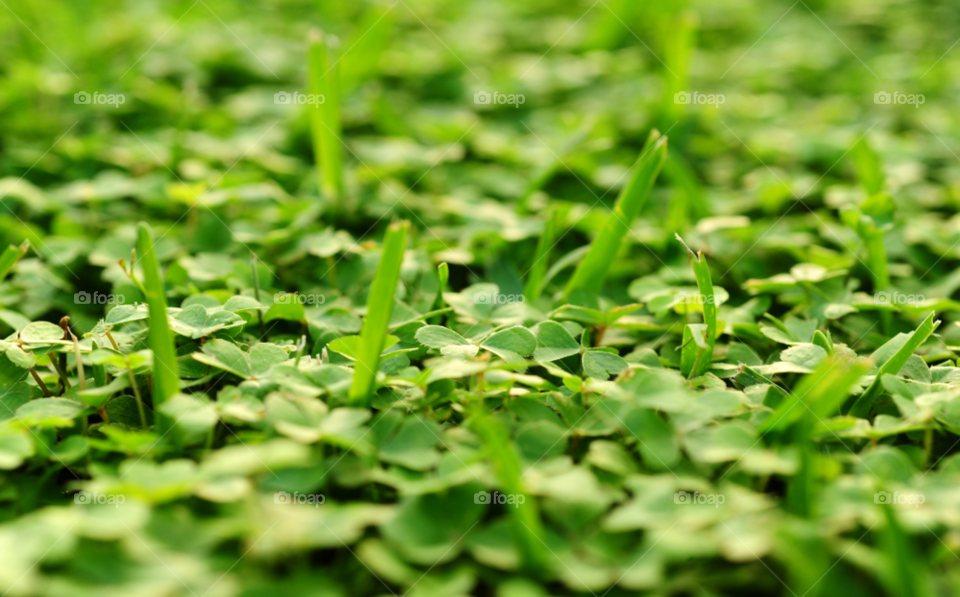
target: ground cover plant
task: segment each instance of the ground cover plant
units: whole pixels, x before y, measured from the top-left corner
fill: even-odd
[[[960,251],[960,134],[953,104],[960,11],[947,2],[833,2],[432,1],[81,3],[37,0],[0,5],[0,366],[0,595],[622,596],[951,596],[960,593],[960,332],[957,328]]]

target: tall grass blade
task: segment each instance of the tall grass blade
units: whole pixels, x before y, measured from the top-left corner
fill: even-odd
[[[806,439],[816,423],[837,413],[856,382],[868,371],[865,361],[856,361],[835,356],[826,359],[812,372],[804,377],[792,392],[789,392],[773,414],[760,427],[760,431],[765,434],[770,434],[771,441],[794,439]]]
[[[923,321],[914,332],[899,335],[879,349],[875,354],[883,354],[884,347],[895,346],[902,343],[898,350],[881,365],[873,382],[854,403],[848,414],[855,417],[866,418],[869,414],[874,403],[883,390],[882,377],[887,374],[896,375],[905,364],[909,358],[927,339],[940,324],[940,320],[934,321],[935,312],[931,312]]]
[[[399,280],[409,226],[408,221],[393,222],[388,228],[383,244],[381,256],[367,302],[367,310],[360,334],[360,343],[349,397],[351,404],[367,404],[374,387],[377,370],[394,303],[394,297]]]
[[[702,301],[704,325],[686,325],[684,332],[684,347],[681,359],[681,372],[689,378],[701,376],[708,371],[712,363],[713,352],[717,334],[717,308],[713,284],[708,265],[702,252],[694,253],[686,244],[677,233],[676,238],[683,244],[689,255]]]
[[[554,244],[559,223],[559,212],[555,209],[550,209],[546,218],[543,231],[538,242],[535,255],[535,260],[528,273],[524,293],[526,300],[535,301],[539,298],[542,292],[548,265],[549,255]]]
[[[857,141],[851,151],[851,155],[860,181],[870,196],[874,195],[883,191],[885,180],[880,159],[864,137]]]
[[[674,189],[674,197],[670,208],[667,225],[667,229],[680,230],[686,229],[690,221],[698,221],[711,215],[707,195],[695,172],[679,153],[675,151],[669,154],[663,168],[663,174]]]
[[[597,292],[601,287],[609,269],[620,249],[622,240],[629,230],[630,225],[639,213],[666,158],[667,150],[667,138],[654,129],[651,134],[634,170],[633,176],[618,198],[614,209],[600,232],[591,245],[586,257],[581,261],[565,289],[563,296],[565,301],[575,289],[584,289]]]
[[[341,90],[344,95],[368,79],[375,75],[380,57],[384,51],[390,47],[397,27],[397,14],[389,4],[372,4],[358,21],[351,37],[344,39],[344,45],[350,49],[344,54],[338,67],[342,74],[340,78]]]
[[[310,121],[314,153],[318,168],[320,195],[326,199],[335,211],[341,210],[344,190],[343,173],[343,155],[339,73],[336,55],[336,51],[339,45],[335,37],[324,35],[319,29],[310,32],[308,55],[308,89],[311,94],[324,96],[323,104],[309,106]]]
[[[776,444],[790,443],[800,448],[800,469],[788,482],[787,503],[790,510],[799,516],[809,517],[815,515],[820,486],[816,462],[820,454],[809,437],[812,430],[817,423],[837,413],[854,385],[867,370],[866,362],[833,355],[823,361],[814,371],[802,379],[793,392],[789,392],[772,415],[759,428],[770,442]]]
[[[158,258],[154,249],[155,243],[153,233],[146,223],[141,222],[138,226],[138,251],[140,264],[144,275],[144,294],[149,310],[149,326],[148,345],[152,352],[154,361],[152,382],[153,388],[153,406],[155,410],[165,401],[178,392],[179,388],[178,368],[174,340],[168,321],[164,282],[162,277]]]

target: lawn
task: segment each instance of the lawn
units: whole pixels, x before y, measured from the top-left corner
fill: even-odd
[[[959,9],[941,0],[648,1],[450,0],[80,2],[4,0],[0,15],[0,596],[353,596],[951,597],[960,593],[960,242]]]

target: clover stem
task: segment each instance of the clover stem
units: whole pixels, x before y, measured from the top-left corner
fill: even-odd
[[[606,326],[598,326],[596,329],[596,337],[594,343],[594,347],[600,347],[607,328]]]
[[[115,350],[119,352],[119,348],[117,343],[113,337],[109,330],[108,329],[105,333],[106,337],[108,338],[112,345],[114,349]]]
[[[45,397],[52,397],[52,395],[47,387],[37,373],[34,368],[30,368],[30,372],[36,382],[43,392]]]
[[[79,381],[81,391],[86,391],[85,382],[85,378],[83,365],[80,346],[77,338],[71,331],[70,335],[73,342]]]
[[[139,390],[133,370],[128,360],[127,362],[127,371],[137,404],[142,427],[146,430],[147,424],[141,394]]]
[[[66,372],[60,359],[51,357],[50,360],[60,379],[61,385],[61,390],[60,395],[62,395],[71,388],[71,386],[68,381]],[[60,355],[65,358],[65,353]]]
[[[257,266],[257,255],[251,250],[252,270],[252,274],[254,286],[254,292],[255,298],[259,304],[260,302],[260,291],[259,278]],[[266,341],[267,337],[267,330],[266,330],[263,318],[262,310],[258,308],[257,312],[261,333],[261,341]]]

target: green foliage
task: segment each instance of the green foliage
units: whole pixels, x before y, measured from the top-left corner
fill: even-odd
[[[537,596],[609,595],[945,596],[960,594],[957,484],[960,479],[960,263],[952,73],[960,68],[948,3],[780,3],[605,1],[595,6],[550,1],[285,3],[253,9],[218,0],[190,3],[58,3],[36,0],[1,8],[0,157],[0,366],[0,594],[252,597],[260,595]]]

